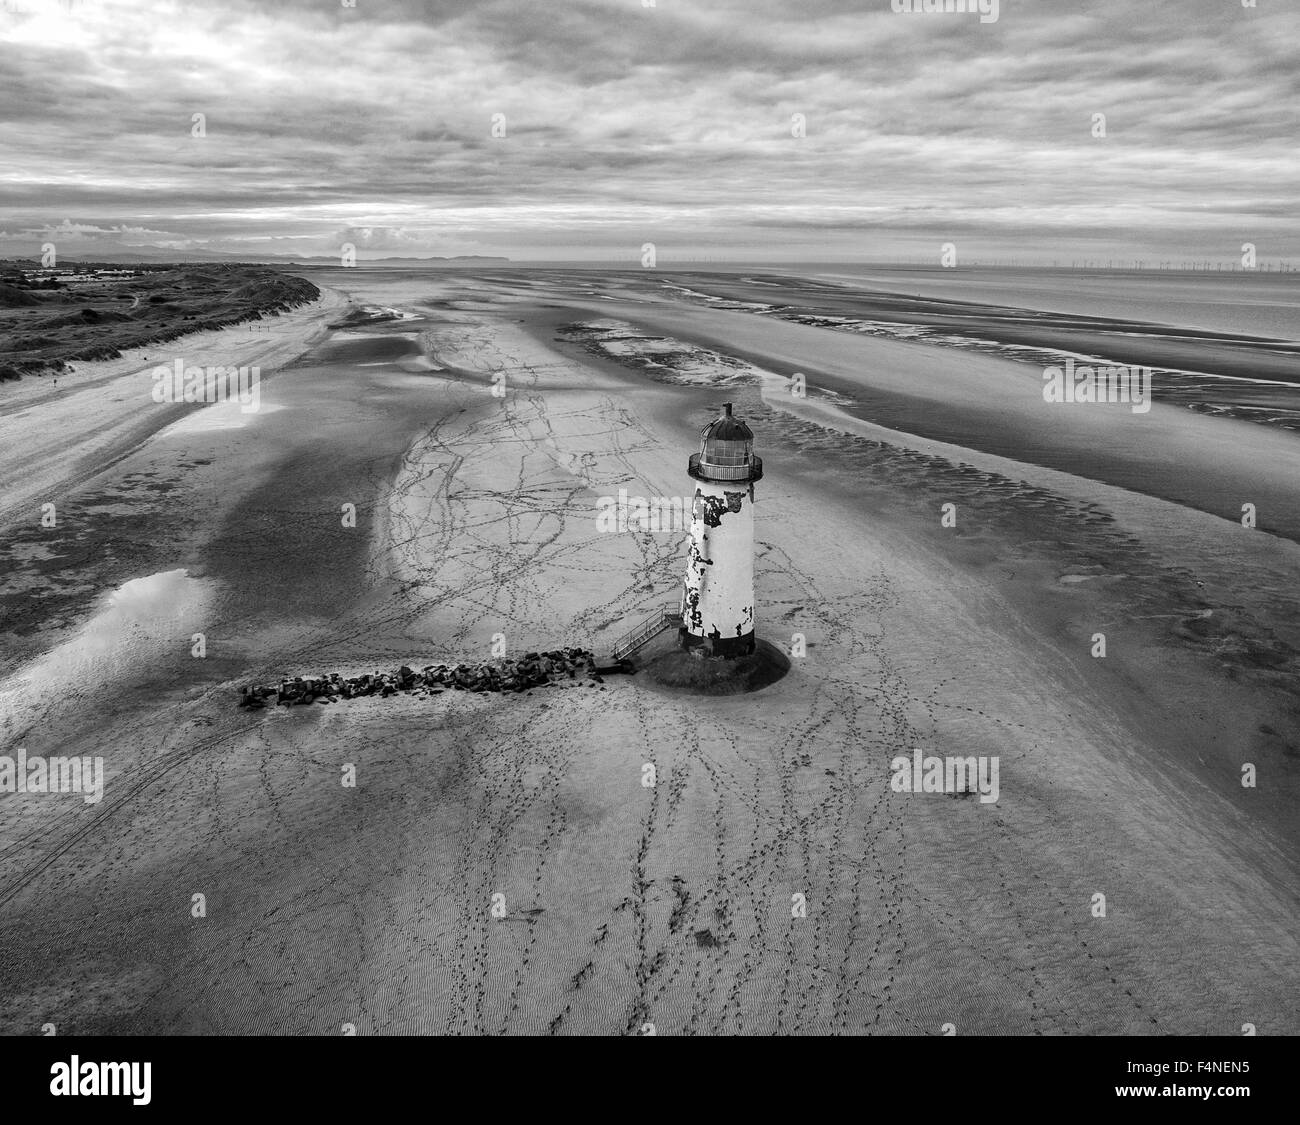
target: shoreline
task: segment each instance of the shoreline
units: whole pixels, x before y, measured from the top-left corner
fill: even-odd
[[[1052,404],[1043,400],[1041,378],[1032,365],[926,344],[909,343],[777,321],[738,312],[666,311],[616,301],[601,305],[570,299],[567,306],[593,317],[615,317],[646,331],[735,357],[787,379],[796,371],[805,374],[810,390],[824,390],[849,401],[844,408],[860,420],[911,435],[1095,479],[1101,483],[1147,493],[1215,515],[1240,518],[1242,501],[1251,501],[1258,511],[1258,529],[1300,543],[1300,516],[1288,499],[1300,489],[1300,448],[1290,430],[1199,414],[1158,400],[1146,414],[1133,414],[1127,405]]]
[[[194,531],[195,515],[180,497],[194,484],[211,495],[217,486],[210,458],[195,461],[176,454],[175,435],[181,438],[200,421],[216,420],[227,407],[217,404],[153,403],[149,371],[161,355],[153,348],[80,365],[81,380],[41,396],[37,385],[24,396],[19,384],[0,384],[0,466],[0,526],[7,530],[0,558],[9,562],[10,580],[0,600],[0,618],[11,639],[5,660],[19,660],[78,628],[95,597],[143,574],[195,562],[183,544]],[[202,332],[178,341],[198,361],[266,365],[261,381],[269,387],[323,334],[323,321],[346,303],[334,290],[324,290],[320,303],[278,317],[273,334],[241,332],[238,327]],[[41,503],[55,503],[56,535],[40,524]],[[32,415],[37,410],[43,426],[44,443],[33,448]],[[173,543],[170,559],[161,560],[160,544]],[[164,565],[138,564],[133,559],[149,555]],[[111,521],[95,517],[103,512],[117,512]],[[139,466],[135,474],[126,474],[122,466]],[[57,554],[50,554],[50,539],[58,543]]]

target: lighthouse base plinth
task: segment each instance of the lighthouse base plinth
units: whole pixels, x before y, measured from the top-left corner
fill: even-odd
[[[758,691],[782,678],[790,669],[790,659],[772,644],[755,639],[750,634],[752,650],[747,653],[725,658],[707,655],[701,647],[669,649],[650,657],[640,670],[648,681],[657,686],[696,694],[713,695],[737,694]]]
[[[752,654],[756,647],[756,639],[753,631],[734,637],[721,637],[699,636],[682,627],[678,631],[679,644],[682,649],[712,657],[730,659]]]

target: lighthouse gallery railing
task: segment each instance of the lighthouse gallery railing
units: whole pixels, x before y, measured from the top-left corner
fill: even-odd
[[[729,480],[742,481],[757,481],[763,477],[762,458],[751,454],[744,458],[732,458],[728,461],[703,461],[700,453],[689,455],[688,462],[688,475],[697,479],[702,473],[709,479],[717,481]]]

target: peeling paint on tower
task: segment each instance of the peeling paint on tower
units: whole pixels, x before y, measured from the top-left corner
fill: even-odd
[[[747,424],[732,414],[732,404],[726,403],[720,416],[702,430],[700,452],[689,457],[688,472],[696,484],[691,516],[691,530],[682,600],[682,625],[679,636],[682,647],[711,656],[734,657],[754,652],[753,541],[754,483],[762,478],[762,461],[752,453],[753,435]]]

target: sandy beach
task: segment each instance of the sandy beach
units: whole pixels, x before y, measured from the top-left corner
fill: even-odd
[[[309,270],[324,297],[254,333],[236,327],[109,363],[82,363],[68,380],[0,386],[1,753],[102,755],[104,801],[30,793],[0,796],[0,935],[22,952],[0,977],[0,1032],[298,1034],[693,1034],[1097,1034],[1297,1034],[1300,781],[1299,435],[1158,399],[1149,413],[1054,410],[1041,398],[1041,364],[723,308],[623,272]],[[236,708],[239,686],[319,671],[361,672],[574,645],[599,651],[681,591],[683,533],[599,530],[601,497],[690,495],[685,460],[724,400],[751,424],[766,468],[756,502],[757,633],[793,656],[790,673],[755,696],[699,697],[658,688],[639,674],[505,695],[401,696],[251,712]],[[196,363],[261,365],[261,407],[149,403],[150,368],[179,354]],[[999,799],[895,791],[890,763],[926,753],[999,759]],[[1272,346],[1248,339],[1200,348],[1210,367]],[[350,306],[404,314],[329,330]],[[726,302],[750,299],[761,286],[714,278]],[[1259,527],[1241,526],[1243,502],[1258,506]],[[1183,342],[1160,358],[1181,368]]]

